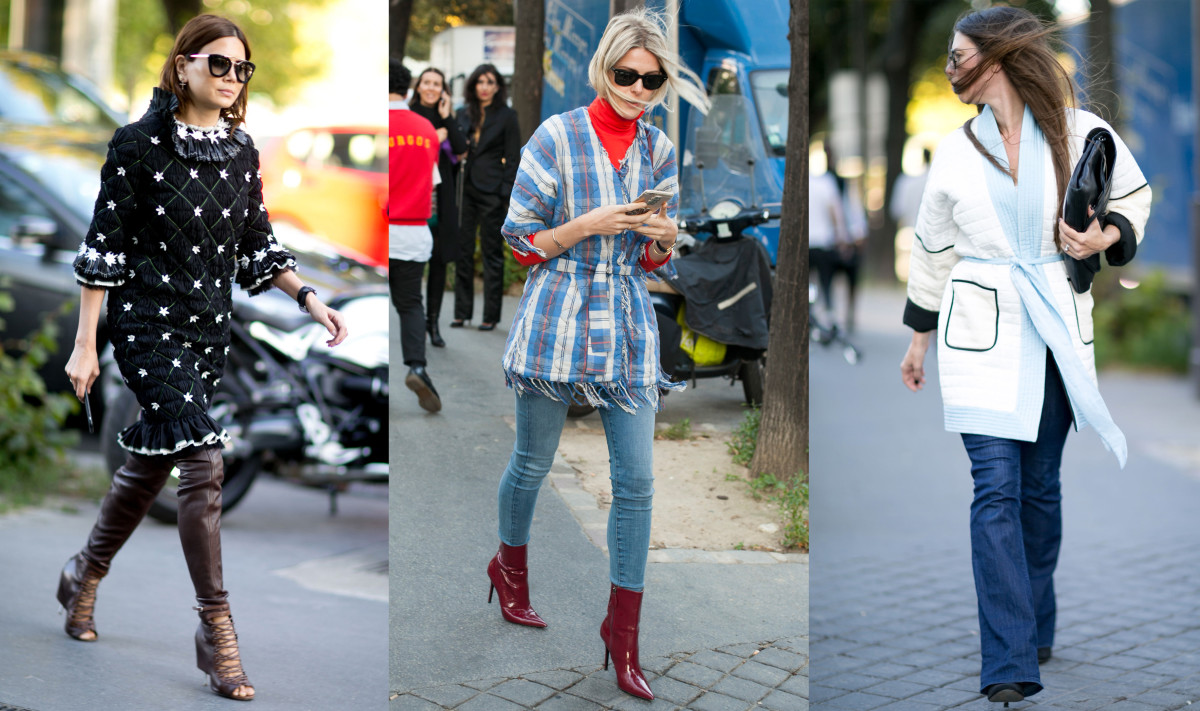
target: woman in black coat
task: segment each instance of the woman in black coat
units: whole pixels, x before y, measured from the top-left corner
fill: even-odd
[[[517,114],[508,106],[504,80],[492,64],[482,64],[472,72],[465,84],[465,105],[457,114],[458,123],[468,139],[469,150],[464,169],[459,250],[456,269],[455,296],[455,317],[451,327],[461,327],[472,318],[474,302],[474,265],[475,235],[478,227],[483,264],[484,300],[482,319],[478,330],[493,330],[500,319],[504,262],[504,242],[501,233],[519,163],[521,147]]]
[[[429,263],[429,275],[427,283],[427,329],[432,345],[442,347],[446,344],[440,334],[438,323],[445,285],[447,264],[454,262],[458,253],[458,209],[456,195],[459,155],[467,151],[467,139],[457,122],[451,118],[450,95],[446,92],[445,76],[440,70],[431,67],[424,70],[417,79],[415,92],[409,104],[411,110],[430,121],[436,131],[441,144],[438,163],[441,182],[436,188],[436,225],[433,230],[434,246]]]

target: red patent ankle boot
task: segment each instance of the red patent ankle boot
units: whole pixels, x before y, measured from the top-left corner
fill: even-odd
[[[543,628],[547,625],[530,606],[526,559],[526,546],[511,546],[501,543],[498,553],[489,564],[487,570],[491,584],[488,601],[491,604],[493,591],[498,594],[500,607],[504,619],[510,622],[523,625]]]
[[[641,670],[638,655],[638,632],[642,592],[630,590],[612,585],[608,607],[608,613],[600,628],[600,635],[606,647],[604,667],[607,671],[610,654],[614,665],[618,684],[621,690],[641,698],[651,700],[655,698]]]

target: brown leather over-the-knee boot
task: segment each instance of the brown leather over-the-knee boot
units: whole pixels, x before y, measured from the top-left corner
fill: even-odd
[[[253,699],[253,688],[242,669],[236,636],[223,583],[220,534],[220,518],[222,506],[221,485],[223,481],[223,462],[220,448],[201,448],[193,448],[175,461],[180,480],[178,491],[179,511],[179,533],[186,561],[196,593],[201,622],[196,634],[197,667],[208,675],[210,688],[219,695],[239,700]]]
[[[71,637],[85,641],[94,641],[96,636],[93,614],[98,581],[107,574],[112,559],[144,517],[164,484],[173,466],[167,459],[151,458],[130,454],[125,464],[114,473],[110,489],[103,502],[95,524],[83,549],[68,561],[61,574],[57,597],[67,612],[65,630]]]
[[[221,449],[215,447],[191,448],[174,461],[179,473],[178,500],[178,528],[183,551],[198,601],[203,605],[218,605],[226,601],[227,594],[223,587],[220,533],[220,517],[222,506],[221,487],[224,473]]]

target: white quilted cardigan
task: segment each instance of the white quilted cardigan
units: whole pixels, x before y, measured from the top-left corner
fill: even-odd
[[[1036,439],[1043,398],[1046,345],[1030,319],[1014,285],[1011,265],[997,262],[1015,257],[990,195],[984,170],[994,170],[959,128],[943,140],[934,157],[918,216],[908,284],[909,303],[905,321],[919,330],[929,330],[936,311],[940,381],[947,430],[1031,441]],[[1044,274],[1049,285],[1048,299],[1067,325],[1074,353],[1095,385],[1091,292],[1076,294],[1067,279],[1062,260],[1032,266]],[[1126,145],[1116,136],[1117,155],[1108,211],[1126,217],[1137,242],[1141,241],[1151,202],[1151,190]],[[1048,145],[1044,150],[1043,211],[1040,256],[1050,259],[1058,253],[1053,238],[1054,224],[1061,212]],[[1078,160],[1087,134],[1093,127],[1109,125],[1088,111],[1068,109],[1072,166]],[[916,326],[908,314],[924,311],[926,327]],[[1077,428],[1085,425],[1075,399],[1071,397]],[[979,135],[979,118],[972,125]]]

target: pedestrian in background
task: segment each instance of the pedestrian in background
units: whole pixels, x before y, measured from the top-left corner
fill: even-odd
[[[947,137],[935,153],[917,220],[904,322],[915,331],[901,366],[903,384],[916,392],[924,385],[923,360],[935,328],[939,335],[939,371],[947,431],[960,432],[970,460],[974,487],[970,529],[981,638],[980,690],[991,702],[1017,702],[1042,690],[1038,663],[1051,658],[1057,610],[1053,579],[1062,533],[1060,465],[1068,428],[1092,425],[1123,467],[1126,457],[1125,437],[1114,423],[1096,386],[1090,292],[1076,293],[1067,279],[1064,256],[1080,259],[1104,251],[1113,266],[1132,260],[1149,214],[1152,192],[1129,150],[1118,137],[1108,210],[1079,233],[1059,218],[1067,183],[1090,129],[1109,126],[1089,112],[1074,108],[1075,87],[1048,42],[1052,30],[1025,9],[997,7],[966,15],[955,26],[945,72],[961,102],[977,105],[981,113]]]
[[[178,529],[201,620],[195,636],[197,663],[216,694],[239,700],[252,700],[256,694],[243,669],[222,572],[220,528],[223,472],[222,446],[231,436],[208,413],[229,352],[233,283],[255,295],[276,286],[285,291],[333,336],[328,345],[340,344],[347,335],[341,315],[325,306],[294,273],[295,259],[274,238],[263,201],[258,151],[244,128],[248,83],[255,71],[246,35],[229,19],[201,14],[182,27],[164,65],[148,111],[141,119],[117,130],[109,144],[92,221],[73,267],[82,288],[78,334],[66,371],[80,400],[86,397],[99,373],[96,345],[97,322],[106,291],[114,360],[142,408],[141,419],[118,434],[118,443],[129,452],[126,464],[117,470],[85,546],[62,570],[57,596],[67,613],[64,629],[72,638],[90,642],[98,639],[94,619],[97,588],[116,554],[148,511],[173,469],[178,471]]]
[[[498,501],[500,548],[486,570],[507,621],[539,628],[547,625],[530,606],[526,551],[538,490],[550,468],[570,403],[590,403],[598,408],[608,438],[613,499],[608,520],[610,598],[599,633],[605,646],[605,666],[613,658],[619,688],[640,698],[654,698],[638,660],[639,621],[649,543],[653,489],[652,456],[655,414],[665,389],[679,389],[660,370],[656,320],[646,285],[646,274],[669,260],[676,239],[677,167],[674,147],[662,131],[639,119],[647,109],[665,102],[671,89],[705,112],[709,104],[701,81],[669,50],[663,16],[641,9],[612,17],[589,64],[589,81],[598,93],[592,104],[546,119],[524,147],[503,234],[520,262],[532,266],[501,360],[508,382],[515,391],[516,437],[513,452],[499,484]],[[634,202],[647,188],[671,193],[669,202],[647,214],[633,214],[642,203]]]
[[[507,105],[507,94],[503,78],[492,64],[482,64],[471,73],[464,85],[465,104],[456,115],[459,126],[468,139],[468,153],[462,168],[461,217],[459,248],[455,274],[455,317],[450,326],[459,328],[472,319],[474,306],[474,257],[477,231],[483,269],[483,310],[479,330],[492,331],[500,321],[503,294],[504,246],[501,234],[520,158],[520,136],[517,112]]]
[[[410,367],[405,379],[406,387],[416,393],[421,407],[431,413],[441,410],[440,398],[426,370],[425,337],[425,311],[421,302],[421,284],[425,265],[433,251],[433,238],[428,225],[432,212],[435,183],[440,180],[437,165],[441,142],[431,122],[410,110],[405,100],[411,83],[411,72],[396,58],[389,61],[389,281],[392,299],[401,323],[400,337],[404,364]]]
[[[426,329],[433,346],[444,347],[445,342],[440,333],[438,322],[445,289],[447,265],[455,262],[458,251],[458,209],[456,191],[460,155],[467,150],[467,140],[458,123],[451,115],[451,97],[447,91],[444,74],[438,69],[429,67],[417,77],[415,92],[408,106],[417,114],[427,119],[434,126],[440,146],[438,162],[438,169],[441,182],[436,188],[436,217],[433,226],[433,246],[428,265],[428,276],[426,294]]]

